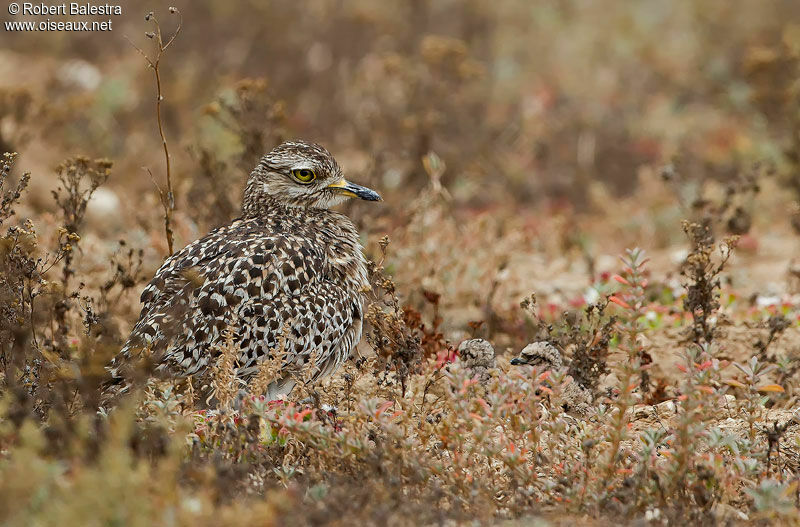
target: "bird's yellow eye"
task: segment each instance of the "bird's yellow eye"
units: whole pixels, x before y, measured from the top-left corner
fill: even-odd
[[[314,171],[310,169],[293,169],[292,172],[293,177],[298,181],[304,184],[310,183],[316,179],[316,175]]]

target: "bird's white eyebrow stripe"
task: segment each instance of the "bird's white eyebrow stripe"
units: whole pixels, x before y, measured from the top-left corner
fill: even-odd
[[[302,170],[304,169],[313,170],[317,169],[313,163],[304,162],[291,166],[292,171],[293,170]]]

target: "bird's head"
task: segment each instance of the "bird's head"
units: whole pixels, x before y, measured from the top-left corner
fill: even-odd
[[[352,183],[344,179],[341,169],[331,153],[322,146],[312,143],[297,140],[282,143],[264,156],[249,177],[244,197],[244,212],[256,212],[272,202],[277,202],[284,205],[308,208],[330,208],[340,203],[348,197],[355,197],[369,201],[381,201],[380,195],[371,189]]]
[[[520,353],[518,357],[513,358],[510,362],[513,365],[528,365],[556,370],[561,369],[563,365],[563,359],[560,352],[550,342],[543,341],[528,344]]]

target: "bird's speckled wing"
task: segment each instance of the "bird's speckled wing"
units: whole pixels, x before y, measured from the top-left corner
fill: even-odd
[[[224,340],[223,332],[231,325],[239,353],[239,375],[245,377],[257,371],[257,363],[276,351],[285,332],[286,361],[301,366],[313,355],[317,360],[318,374],[328,374],[346,359],[361,333],[361,299],[358,293],[349,292],[326,275],[327,265],[323,249],[302,233],[268,231],[258,219],[236,221],[201,238],[166,260],[142,294],[143,309],[127,343],[112,365],[114,374],[136,353],[148,348],[161,369],[170,375],[181,376],[202,372],[218,355]]]

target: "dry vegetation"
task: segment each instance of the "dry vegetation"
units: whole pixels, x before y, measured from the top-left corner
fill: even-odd
[[[4,525],[393,525],[574,523],[731,524],[797,523],[800,512],[800,261],[796,255],[800,222],[800,4],[792,0],[635,2],[326,1],[184,2],[127,7],[110,34],[6,33],[0,55],[0,151],[5,153],[0,174],[0,522]],[[97,410],[106,364],[119,348],[139,311],[138,294],[174,243],[177,249],[236,215],[245,176],[262,153],[289,136],[327,144],[352,179],[382,191],[385,204],[343,206],[364,234],[373,286],[365,340],[341,372],[320,385],[301,385],[287,402],[264,401],[262,393],[277,365],[266,362],[244,401],[235,394],[232,354],[223,349],[211,382],[151,383],[109,412]],[[532,341],[535,349],[559,351],[541,360],[512,360]],[[468,342],[475,337],[490,341],[496,356]]]

